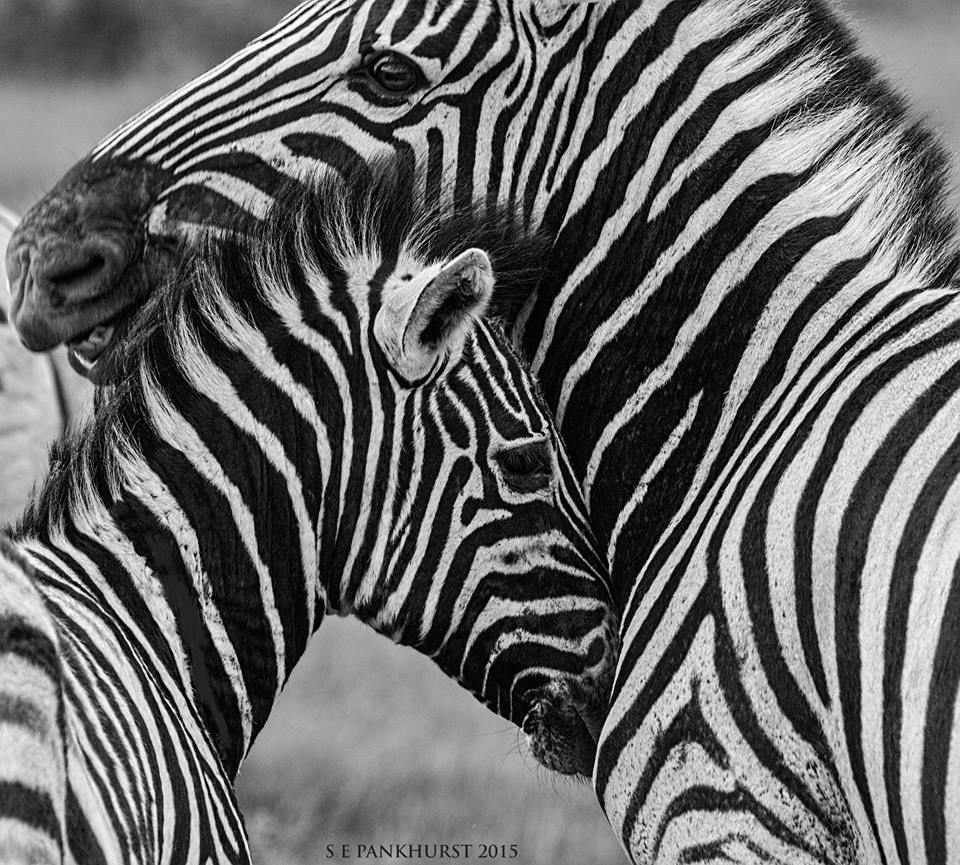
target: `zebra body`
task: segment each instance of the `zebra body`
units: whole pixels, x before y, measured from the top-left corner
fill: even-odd
[[[589,775],[612,670],[609,594],[569,466],[533,381],[498,330],[477,320],[492,291],[491,261],[479,248],[452,255],[468,236],[498,244],[511,261],[538,245],[518,241],[512,252],[497,224],[441,223],[403,199],[385,175],[381,182],[327,183],[313,193],[286,201],[256,256],[231,246],[216,264],[192,264],[147,304],[122,338],[115,362],[125,383],[99,392],[91,422],[57,445],[49,475],[3,550],[0,592],[10,620],[0,654],[0,706],[24,706],[0,717],[0,734],[26,741],[0,761],[0,792],[18,782],[48,809],[23,813],[26,794],[0,799],[0,850],[41,850],[30,862],[247,862],[250,856],[231,782],[291,671],[326,612],[353,614],[401,644],[413,645],[502,715],[523,726],[533,755],[552,770]],[[17,677],[24,658],[33,666],[29,683]],[[394,208],[372,208],[379,196],[394,199]]]
[[[0,648],[0,811],[8,821],[18,821],[18,832],[0,834],[0,854],[5,862],[62,862],[66,835],[67,739],[60,664],[61,650],[58,630],[35,583],[25,558],[0,534]],[[33,624],[28,630],[22,626],[26,618]]]
[[[944,330],[958,265],[955,227],[944,206],[945,160],[864,58],[841,20],[820,0],[608,0],[588,5],[529,0],[371,3],[314,0],[217,69],[122,126],[35,209],[9,262],[28,341],[43,347],[97,320],[80,309],[68,327],[48,311],[41,263],[85,254],[83,243],[64,250],[62,226],[86,228],[85,214],[55,211],[74,195],[103,212],[132,212],[149,230],[146,251],[112,237],[119,261],[134,262],[144,282],[162,266],[168,238],[232,225],[238,210],[255,221],[281,180],[362,163],[386,149],[425,167],[421,197],[460,206],[512,202],[553,241],[546,279],[528,296],[495,295],[491,311],[512,322],[511,335],[531,359],[587,497],[592,525],[607,556],[622,621],[623,652],[593,780],[612,824],[636,861],[948,861],[957,830],[945,818],[957,796],[951,747],[956,723],[947,708],[959,665],[950,639],[952,574],[918,558],[912,580],[884,583],[876,565],[890,549],[835,563],[853,528],[920,548],[929,534],[919,517],[897,530],[885,506],[872,511],[866,500],[925,502],[926,488],[904,486],[897,472],[869,490],[873,453],[908,472],[949,452],[910,416],[917,390],[936,382],[942,353],[908,346],[908,338]],[[137,303],[137,289],[104,276],[111,303]],[[915,444],[895,460],[875,438],[884,430]],[[109,186],[124,176],[138,179],[138,195],[116,198]],[[902,350],[912,378],[891,377],[898,364],[870,365]],[[926,691],[904,685],[926,677]],[[836,381],[836,402],[822,390]]]
[[[956,629],[960,591],[952,526],[960,515],[956,460],[960,316],[955,291],[886,286],[865,271],[870,292],[851,294],[851,307],[815,323],[788,349],[780,339],[786,374],[733,444],[729,432],[718,435],[715,447],[729,446],[732,456],[695,495],[658,546],[627,604],[621,660],[598,759],[597,785],[606,812],[637,862],[725,861],[762,862],[953,862],[958,854],[956,716]]]
[[[1,728],[9,737],[0,769],[7,796],[0,800],[0,845],[6,861],[47,863],[196,862],[249,862],[249,848],[232,785],[184,680],[169,669],[161,652],[150,651],[142,632],[149,627],[129,613],[119,615],[103,574],[87,560],[91,545],[81,529],[74,544],[65,536],[7,546],[2,596],[19,633],[30,635],[30,645],[15,653],[4,644],[0,672],[4,701],[25,707],[18,716],[5,715]],[[30,682],[8,675],[21,665],[32,673]],[[33,604],[18,603],[28,591]]]

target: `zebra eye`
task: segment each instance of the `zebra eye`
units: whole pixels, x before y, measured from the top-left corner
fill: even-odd
[[[549,486],[552,478],[552,467],[550,447],[547,441],[536,441],[503,449],[496,454],[496,460],[506,484],[516,492],[526,493],[542,491]]]
[[[387,51],[373,54],[366,61],[364,65],[369,74],[378,85],[391,94],[402,95],[408,94],[419,88],[423,81],[423,75],[419,67],[406,57],[397,53]]]

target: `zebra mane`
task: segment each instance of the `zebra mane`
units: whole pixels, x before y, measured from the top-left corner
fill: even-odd
[[[362,256],[393,263],[403,253],[425,263],[453,256],[472,246],[484,249],[492,261],[497,279],[496,298],[488,316],[496,319],[529,295],[541,273],[548,245],[542,236],[525,232],[518,217],[508,210],[453,215],[439,207],[416,204],[417,176],[403,172],[393,160],[385,160],[341,176],[331,175],[314,185],[291,184],[282,192],[262,232],[252,239],[236,232],[184,254],[180,266],[134,315],[114,349],[112,381],[95,391],[92,415],[52,444],[47,477],[39,483],[12,534],[17,538],[33,534],[44,536],[70,516],[72,510],[96,501],[112,502],[124,484],[123,456],[137,448],[136,424],[148,413],[147,389],[153,384],[163,387],[165,369],[180,362],[190,347],[183,344],[183,334],[222,333],[223,323],[237,317],[249,322],[261,296],[273,289],[278,278],[286,291],[315,290],[318,274],[332,286],[344,282],[345,268]]]
[[[879,244],[897,251],[898,269],[936,286],[957,285],[960,280],[960,243],[955,212],[949,200],[951,157],[932,126],[899,88],[892,84],[876,59],[863,52],[855,21],[844,14],[838,4],[824,0],[758,0],[756,15],[759,22],[792,16],[799,26],[797,44],[806,46],[804,54],[820,63],[823,78],[818,88],[804,102],[797,123],[806,124],[817,114],[828,119],[855,105],[860,109],[858,122],[850,126],[847,141],[837,154],[829,154],[825,162],[837,155],[860,167],[862,174],[883,179],[881,215],[885,229]]]
[[[543,275],[549,242],[545,236],[526,227],[518,209],[493,206],[487,211],[426,202],[423,194],[424,176],[400,160],[387,156],[368,163],[358,162],[343,174],[327,173],[305,188],[302,184],[287,183],[277,195],[257,257],[261,272],[273,269],[285,260],[307,256],[325,273],[334,273],[362,257],[394,262],[403,252],[424,263],[452,257],[472,246],[484,249],[492,262],[497,281],[493,305],[487,315],[494,319],[509,317],[526,301]],[[223,259],[223,250],[215,240],[201,260]],[[299,236],[304,242],[297,247],[291,245]]]

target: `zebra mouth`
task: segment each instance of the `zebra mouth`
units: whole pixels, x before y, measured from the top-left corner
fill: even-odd
[[[119,342],[131,317],[132,310],[128,309],[82,333],[78,334],[66,342],[69,362],[75,371],[95,384],[100,384],[107,380],[108,376],[110,349]]]
[[[592,775],[599,736],[605,713],[605,701],[601,696],[603,689],[591,688],[576,680],[564,680],[547,686],[534,701],[522,724],[529,748],[536,760],[550,770],[567,775],[578,775],[589,779]]]
[[[89,370],[95,365],[97,360],[109,346],[115,333],[116,326],[111,322],[97,326],[81,338],[68,341],[67,345],[75,362],[82,365],[85,370]]]

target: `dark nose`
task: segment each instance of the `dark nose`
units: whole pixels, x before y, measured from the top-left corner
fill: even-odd
[[[10,240],[5,260],[12,294],[10,317],[26,347],[42,351],[77,337],[139,302],[149,289],[143,274],[144,220],[168,177],[151,167],[119,166],[106,160],[95,163],[84,159],[24,216]]]
[[[74,324],[70,312],[105,297],[111,293],[131,257],[124,245],[104,237],[67,241],[59,237],[37,239],[15,233],[7,250],[6,265],[12,295],[11,316],[25,345],[32,350],[46,350],[72,336]]]
[[[43,257],[34,263],[34,280],[38,293],[45,296],[50,306],[54,308],[62,306],[67,296],[73,301],[82,301],[102,294],[121,265],[114,251],[105,248],[104,244],[87,242],[45,250]]]

